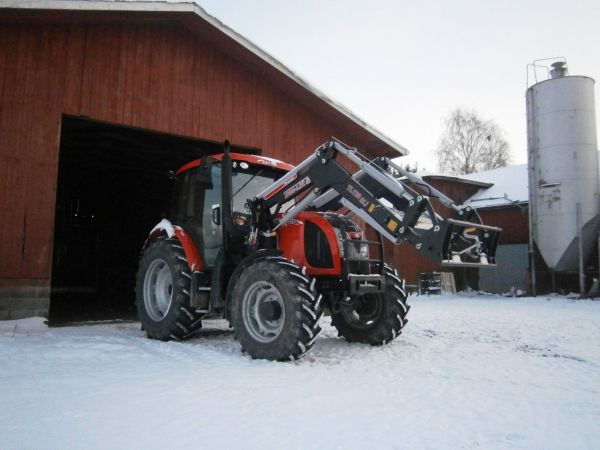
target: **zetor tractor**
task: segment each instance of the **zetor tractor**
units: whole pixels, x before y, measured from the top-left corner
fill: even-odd
[[[408,305],[403,281],[395,269],[383,261],[383,237],[397,245],[406,240],[428,257],[444,265],[490,267],[495,266],[495,255],[500,229],[468,222],[477,213],[470,208],[458,205],[417,176],[402,169],[385,157],[369,160],[339,141],[332,138],[297,166],[261,156],[230,153],[227,141],[223,153],[192,161],[178,170],[170,215],[154,228],[145,243],[137,276],[136,292],[139,317],[148,337],[163,340],[188,338],[200,328],[203,319],[226,317],[245,352],[254,358],[274,360],[295,360],[311,349],[320,330],[319,322],[323,314],[331,315],[332,324],[347,341],[379,345],[388,343],[397,337],[407,322]],[[453,210],[458,219],[443,219],[433,211],[429,196]],[[352,174],[337,161],[341,155],[359,168]],[[370,239],[351,217],[371,226],[374,230]]]

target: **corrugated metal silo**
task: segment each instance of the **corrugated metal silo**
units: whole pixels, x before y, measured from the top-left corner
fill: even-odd
[[[565,76],[565,67],[561,64],[555,64],[550,79],[535,84],[526,91],[529,165],[530,205],[532,217],[533,237],[543,258],[550,269],[556,272],[577,271],[579,265],[577,204],[580,204],[583,256],[586,261],[596,246],[597,231],[600,223],[600,196],[596,123],[594,101],[594,79],[582,76]]]

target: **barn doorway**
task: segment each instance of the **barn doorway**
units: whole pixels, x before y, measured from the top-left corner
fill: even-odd
[[[49,320],[54,324],[98,320],[132,319],[136,317],[134,287],[139,253],[149,231],[167,212],[173,182],[167,174],[184,164],[203,155],[220,152],[223,144],[180,137],[74,117],[64,116],[62,123],[57,191],[52,282]]]

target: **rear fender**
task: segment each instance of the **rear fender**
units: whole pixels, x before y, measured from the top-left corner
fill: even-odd
[[[162,219],[151,231],[144,245],[144,249],[155,240],[162,236],[166,236],[170,238],[174,236],[179,242],[183,248],[187,261],[188,266],[192,272],[200,272],[204,271],[204,265],[198,249],[191,237],[181,226],[174,225],[166,219]]]

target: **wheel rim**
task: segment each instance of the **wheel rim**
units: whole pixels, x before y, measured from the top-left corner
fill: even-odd
[[[144,283],[144,304],[147,312],[151,319],[158,322],[165,318],[169,310],[172,300],[173,286],[171,270],[166,262],[160,258],[152,262],[146,272]]]
[[[376,324],[381,315],[383,306],[380,296],[363,295],[356,300],[356,304],[351,307],[343,307],[341,313],[347,323],[354,328],[361,329],[365,329],[370,328]]]
[[[264,281],[260,281],[251,285],[244,295],[242,302],[242,312],[244,325],[246,329],[255,340],[264,343],[268,343],[274,341],[281,333],[285,320],[285,309],[283,299],[278,289],[271,283]]]

